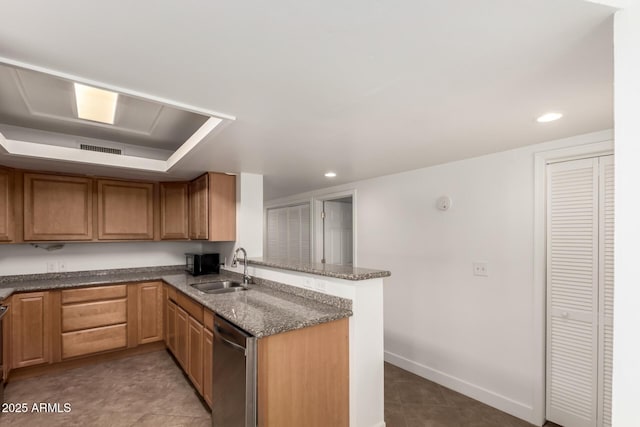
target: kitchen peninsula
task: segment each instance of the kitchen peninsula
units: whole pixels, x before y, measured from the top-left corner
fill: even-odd
[[[79,359],[120,352],[137,351],[147,348],[151,351],[167,346],[206,402],[211,405],[211,353],[212,317],[214,313],[231,322],[258,339],[258,347],[264,349],[258,361],[274,372],[292,372],[288,386],[296,387],[295,368],[307,370],[296,374],[314,382],[325,402],[312,402],[317,407],[331,407],[329,422],[333,425],[367,426],[380,424],[369,420],[379,407],[379,422],[383,421],[382,382],[382,278],[389,273],[352,269],[348,279],[311,271],[304,273],[265,265],[249,260],[249,270],[254,282],[247,291],[213,295],[201,292],[190,285],[213,280],[242,278],[230,266],[219,274],[195,277],[185,274],[181,266],[124,269],[0,277],[0,290],[13,310],[9,332],[12,349],[9,380],[64,364],[71,365]],[[322,414],[296,413],[285,408],[304,408],[305,392],[292,397],[300,400],[296,406],[286,394],[286,402],[279,398],[280,391],[258,367],[258,408],[262,425],[277,425],[288,417],[321,416]],[[301,347],[294,344],[299,340],[316,354],[315,360],[306,359],[307,355],[296,352],[298,365],[281,366],[281,358],[291,365],[291,358],[282,358],[280,353]],[[39,328],[21,323],[19,318],[31,309],[30,316],[51,320]],[[180,323],[187,326],[185,334],[180,334],[177,328]],[[371,362],[379,365],[380,379],[372,367]],[[326,360],[332,362],[332,371],[327,375]],[[176,310],[183,313],[181,322]],[[269,357],[269,351],[280,352]]]

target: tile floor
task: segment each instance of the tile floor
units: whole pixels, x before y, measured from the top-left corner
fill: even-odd
[[[30,410],[34,403],[71,403],[71,411],[67,413],[3,413],[0,419],[0,426],[48,427],[77,426],[152,426],[156,427],[201,426],[211,427],[210,414],[180,370],[165,350],[146,354],[9,383],[5,390],[5,403],[27,403]]]
[[[160,426],[164,427],[193,426],[211,426],[210,414],[172,358],[164,351],[146,354],[10,383],[5,390],[5,402],[10,403],[27,403],[29,410],[34,403],[70,403],[71,411],[67,413],[3,413],[0,419],[0,426],[51,427],[84,426]],[[443,427],[532,427],[528,423],[389,364],[385,364],[385,418],[387,427],[412,427],[416,426]]]
[[[385,419],[387,427],[532,427],[533,425],[482,403],[385,362]],[[559,427],[552,423],[547,423],[544,427]]]

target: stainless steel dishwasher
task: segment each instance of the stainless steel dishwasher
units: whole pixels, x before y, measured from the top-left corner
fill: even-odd
[[[255,427],[257,420],[257,367],[256,338],[215,314],[214,321],[213,368],[213,392],[212,425],[216,427]]]

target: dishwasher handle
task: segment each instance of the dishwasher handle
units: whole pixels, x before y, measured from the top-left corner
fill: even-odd
[[[225,330],[221,328],[216,324],[214,324],[214,329],[213,331],[215,336],[221,341],[226,344],[230,346],[234,349],[242,353],[246,356],[246,348],[229,340],[225,338],[223,334],[224,334]]]

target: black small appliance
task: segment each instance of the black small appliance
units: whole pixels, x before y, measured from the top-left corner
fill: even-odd
[[[219,253],[206,253],[202,254],[190,253],[186,253],[186,271],[195,276],[207,274],[219,274],[220,262]]]

